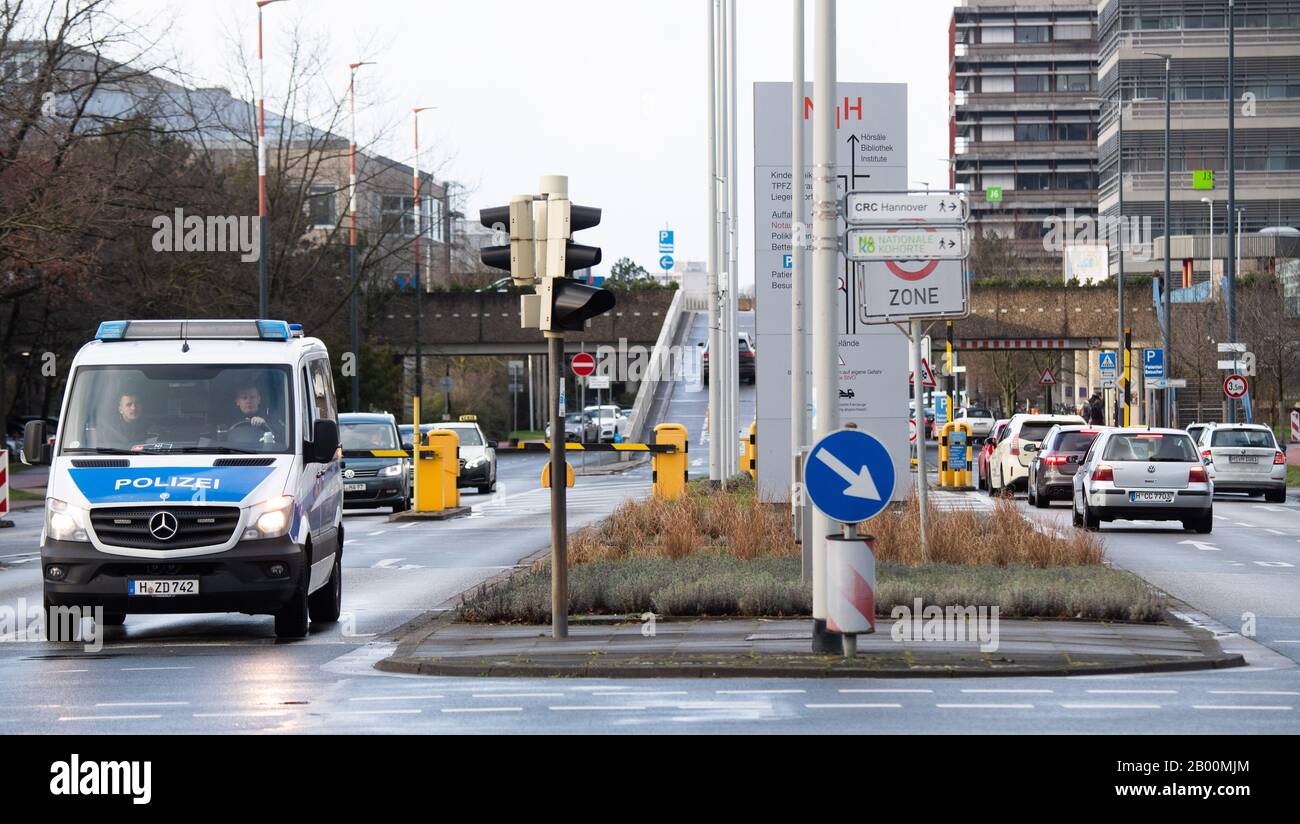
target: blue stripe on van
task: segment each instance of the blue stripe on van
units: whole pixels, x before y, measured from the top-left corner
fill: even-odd
[[[206,467],[73,468],[68,471],[72,479],[91,504],[170,501],[174,502],[197,501],[228,503],[240,503],[274,471],[274,467]]]

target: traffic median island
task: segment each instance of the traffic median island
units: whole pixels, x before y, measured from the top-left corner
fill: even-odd
[[[892,506],[865,526],[877,539],[876,633],[862,636],[854,659],[810,653],[812,585],[802,579],[800,549],[790,536],[788,504],[761,501],[743,481],[724,490],[693,483],[685,497],[671,501],[648,500],[626,503],[602,523],[574,533],[569,540],[569,640],[549,638],[551,574],[546,556],[464,593],[455,608],[401,640],[397,654],[379,665],[384,670],[448,674],[615,675],[668,676],[894,674],[905,675],[1056,674],[1162,670],[1240,665],[1240,657],[1223,654],[1210,634],[1171,616],[1164,595],[1136,576],[1106,565],[1103,546],[1093,533],[1042,531],[1022,517],[1009,501],[985,511],[932,511],[928,522],[930,546],[924,561],[916,539],[918,510],[914,502]],[[986,643],[990,625],[1001,641]]]

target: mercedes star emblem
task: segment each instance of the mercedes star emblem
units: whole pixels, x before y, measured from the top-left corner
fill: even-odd
[[[165,511],[157,511],[150,519],[148,523],[149,531],[157,540],[166,541],[174,537],[178,531],[178,521],[172,513]]]

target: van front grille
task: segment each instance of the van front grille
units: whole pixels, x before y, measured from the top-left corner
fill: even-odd
[[[239,509],[235,507],[115,507],[91,509],[90,521],[96,535],[103,544],[116,547],[159,550],[185,549],[223,544],[230,539],[239,521]],[[168,537],[159,537],[150,527],[151,520],[161,513],[168,513],[175,517],[175,534]],[[167,529],[159,529],[159,534],[166,535]]]

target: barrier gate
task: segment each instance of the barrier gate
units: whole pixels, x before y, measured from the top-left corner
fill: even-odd
[[[651,454],[652,466],[652,483],[654,497],[665,500],[680,498],[685,494],[689,474],[688,431],[682,424],[665,423],[655,426],[656,443],[606,443],[588,444],[565,442],[566,452],[586,451],[599,452],[646,452]],[[519,443],[516,448],[521,451],[550,452],[550,442],[537,443]],[[550,481],[549,472],[544,470],[543,484],[547,485]],[[573,486],[570,470],[566,470],[568,486]]]

